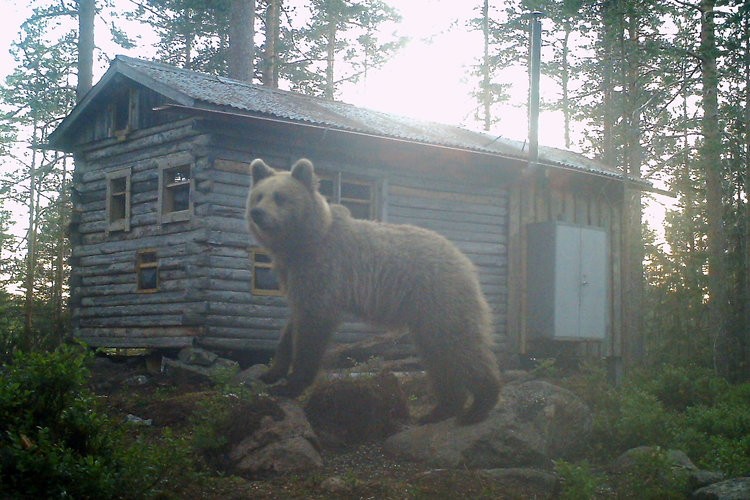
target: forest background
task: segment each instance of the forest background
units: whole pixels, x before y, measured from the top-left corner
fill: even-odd
[[[6,77],[0,89],[0,355],[7,360],[14,350],[51,349],[67,336],[67,227],[72,157],[43,148],[48,135],[118,52],[147,57],[195,70],[224,75],[391,112],[487,130],[493,134],[524,140],[530,11],[544,11],[541,143],[586,152],[632,176],[645,178],[673,193],[660,227],[639,224],[644,245],[632,271],[644,274],[641,359],[648,364],[674,363],[708,368],[731,381],[746,380],[750,375],[750,206],[747,201],[750,166],[750,5],[739,0],[605,0],[509,0],[457,5],[446,0],[397,1],[365,0],[38,0],[10,8],[21,15],[18,26],[6,24],[1,40],[12,40],[9,55],[0,56]],[[633,202],[633,217],[642,218],[645,204]]]

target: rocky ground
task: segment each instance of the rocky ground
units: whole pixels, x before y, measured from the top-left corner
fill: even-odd
[[[554,472],[553,461],[561,458],[574,463],[582,457],[592,419],[590,409],[573,393],[543,380],[536,380],[527,373],[507,374],[500,403],[484,423],[465,427],[456,426],[451,420],[428,426],[414,426],[411,416],[424,414],[431,405],[424,375],[414,371],[395,377],[394,366],[359,366],[360,370],[326,371],[326,376],[298,402],[257,395],[252,380],[257,374],[252,368],[227,379],[227,367],[237,374],[239,367],[210,353],[184,351],[172,357],[97,358],[93,363],[91,385],[114,420],[124,422],[132,436],[148,439],[169,430],[174,436],[193,437],[197,434],[196,418],[215,398],[235,397],[237,404],[230,405],[230,414],[211,414],[230,423],[221,428],[228,444],[211,455],[201,454],[204,473],[190,477],[180,490],[165,494],[165,498],[382,499],[454,498],[491,499],[560,498],[572,486]],[[607,481],[586,498],[636,498],[621,494],[616,485],[627,479],[629,491],[642,491],[643,463],[655,464],[654,457],[667,461],[668,476],[677,471],[681,481],[680,491],[658,489],[672,498],[750,498],[750,477],[724,481],[721,474],[697,469],[683,452],[647,446],[631,449],[605,468]],[[240,380],[248,380],[251,402],[230,393]],[[586,477],[580,477],[579,491],[587,490]],[[649,477],[660,478],[660,471],[644,470]]]
[[[267,474],[257,477],[228,474],[221,472],[211,473],[203,485],[189,485],[175,497],[217,499],[263,498],[274,499],[303,498],[309,499],[354,498],[400,499],[409,498],[454,498],[459,495],[475,498],[529,498],[525,486],[517,484],[504,485],[490,476],[477,471],[439,469],[426,464],[393,457],[384,452],[382,440],[349,446],[321,444],[322,466],[305,472]],[[139,357],[127,358],[98,358],[93,366],[91,385],[115,419],[131,423],[136,434],[140,428],[152,432],[169,428],[178,433],[190,432],[191,417],[209,397],[215,394],[215,387],[204,378],[162,374],[160,361]],[[408,398],[409,410],[417,414],[426,410],[428,402],[418,394]]]

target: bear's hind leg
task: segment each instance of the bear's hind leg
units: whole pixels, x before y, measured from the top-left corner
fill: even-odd
[[[429,348],[421,348],[422,360],[425,366],[432,390],[437,402],[436,406],[427,414],[417,421],[421,424],[438,422],[458,415],[462,412],[468,397],[467,393],[460,383],[459,379],[452,369],[452,361],[435,349]]]
[[[482,381],[475,381],[470,388],[473,396],[473,401],[470,407],[458,416],[457,423],[461,425],[468,425],[480,422],[484,420],[495,406],[499,398],[499,381],[494,377],[490,374]]]
[[[456,400],[451,400],[453,401],[440,402],[428,413],[418,419],[418,423],[421,425],[439,422],[455,416],[459,414],[463,408],[463,403],[461,406],[457,405]]]
[[[472,405],[458,417],[457,422],[461,425],[467,425],[480,422],[486,418],[491,410],[495,407],[499,398],[500,385],[500,377],[499,368],[495,357],[489,348],[478,350],[470,357],[475,361],[468,365],[471,372],[465,379],[465,388],[473,395]]]

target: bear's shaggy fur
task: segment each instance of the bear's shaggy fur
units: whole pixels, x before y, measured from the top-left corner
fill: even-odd
[[[426,369],[438,404],[421,422],[433,422],[456,416],[462,424],[482,421],[497,402],[500,376],[497,361],[491,349],[491,313],[481,290],[473,263],[448,240],[434,232],[413,226],[390,224],[354,219],[345,207],[328,203],[318,191],[318,182],[312,163],[305,159],[298,160],[290,172],[277,172],[257,158],[251,165],[253,185],[248,198],[246,216],[250,230],[273,257],[274,267],[287,298],[292,315],[283,330],[271,368],[261,379],[271,384],[285,377],[286,382],[271,389],[275,394],[295,397],[312,383],[318,371],[326,345],[347,312],[372,324],[391,329],[408,328]],[[472,398],[471,406],[465,407],[470,394]]]

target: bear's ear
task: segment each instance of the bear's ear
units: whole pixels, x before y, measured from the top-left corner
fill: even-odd
[[[304,158],[297,161],[293,166],[291,170],[291,175],[311,191],[317,190],[317,177],[315,176],[313,164],[310,160]]]
[[[254,159],[251,164],[250,167],[252,175],[253,185],[257,184],[260,181],[268,177],[275,175],[275,171],[268,166],[262,159]]]

